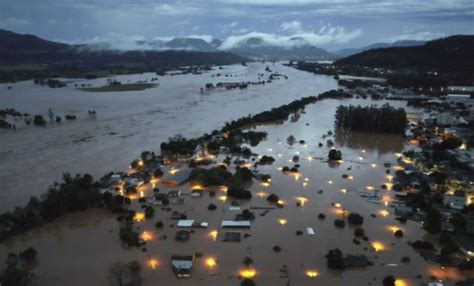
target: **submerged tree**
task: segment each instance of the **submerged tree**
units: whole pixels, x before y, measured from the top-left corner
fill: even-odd
[[[387,133],[394,133],[403,134],[407,125],[406,111],[402,108],[397,109],[387,104],[385,104],[380,107],[374,105],[366,107],[349,105],[351,106],[339,106],[336,111],[335,122],[336,127],[346,130],[355,131],[365,131]]]

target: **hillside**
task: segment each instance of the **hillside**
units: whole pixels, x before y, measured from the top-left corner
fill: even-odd
[[[0,30],[0,81],[12,81],[36,78],[59,76],[82,77],[87,74],[128,73],[154,71],[181,66],[206,65],[223,65],[239,63],[249,60],[233,53],[218,51],[213,47],[202,40],[177,39],[170,42],[169,50],[120,51],[107,49],[102,50],[84,45],[71,45],[49,41],[30,35],[23,35],[3,30]],[[191,45],[195,47],[203,47],[204,51],[198,51],[194,48],[185,49]]]
[[[335,62],[336,65],[350,65],[374,67],[385,68],[395,70],[406,70],[425,71],[442,72],[446,73],[453,72],[472,72],[474,69],[474,36],[468,36],[460,35],[440,39],[428,42],[424,45],[420,46],[376,49],[367,51],[341,59]]]
[[[33,52],[34,51],[50,52],[57,51],[69,48],[69,45],[45,40],[32,35],[24,34],[26,35],[19,34],[6,30],[0,29],[0,52],[13,51],[25,51],[23,52],[29,51]]]
[[[408,40],[399,40],[401,41],[397,41],[390,43],[377,43],[362,47],[358,48],[352,48],[342,49],[335,52],[334,53],[342,57],[346,57],[366,51],[374,49],[384,48],[399,47],[403,47],[418,46],[423,45],[426,43],[424,41]]]
[[[257,60],[324,60],[335,59],[336,57],[325,50],[321,48],[311,45],[300,38],[293,38],[292,41],[293,45],[288,47],[272,45],[261,38],[255,37],[245,40],[229,50],[229,51],[245,57]]]

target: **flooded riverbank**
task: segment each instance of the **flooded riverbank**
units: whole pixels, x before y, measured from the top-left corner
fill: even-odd
[[[315,95],[337,87],[336,81],[329,76],[316,76],[277,64],[268,66],[274,71],[288,76],[288,80],[277,80],[265,85],[251,86],[247,89],[217,91],[207,95],[201,95],[200,90],[206,83],[256,81],[261,73],[265,73],[266,64],[254,63],[247,66],[235,65],[198,75],[183,75],[159,77],[157,87],[139,92],[99,93],[90,93],[77,90],[73,84],[90,84],[94,86],[101,86],[107,83],[107,79],[71,81],[66,88],[52,89],[34,85],[32,81],[13,84],[11,90],[6,89],[8,85],[0,85],[0,106],[14,108],[22,113],[41,114],[47,119],[49,107],[56,115],[74,114],[79,118],[72,122],[65,122],[57,126],[44,128],[31,126],[18,128],[16,132],[0,130],[0,159],[2,163],[0,167],[0,212],[11,210],[14,206],[26,204],[30,196],[43,194],[52,182],[61,180],[62,172],[77,173],[89,173],[97,178],[112,170],[116,171],[126,169],[131,160],[139,155],[142,150],[158,150],[161,142],[176,134],[193,137],[223,126],[225,122],[275,107],[309,95]],[[124,83],[151,79],[155,74],[118,75],[113,78]],[[87,110],[97,110],[97,119],[88,119]]]
[[[251,228],[239,232],[251,234],[239,243],[223,242],[224,229],[220,228],[222,220],[233,219],[237,213],[229,208],[233,202],[218,188],[205,189],[203,198],[188,197],[194,185],[189,183],[177,188],[183,193],[184,205],[169,205],[172,210],[186,213],[187,218],[210,223],[207,229],[195,229],[187,243],[173,241],[177,230],[176,221],[171,219],[171,210],[155,206],[155,217],[134,223],[150,235],[144,252],[138,249],[122,249],[118,235],[118,224],[112,216],[97,211],[68,215],[45,227],[15,238],[0,245],[0,257],[8,251],[17,251],[31,245],[39,251],[38,277],[40,285],[105,285],[107,277],[107,268],[114,262],[136,260],[143,264],[143,285],[153,285],[159,282],[165,285],[239,285],[238,272],[244,268],[243,260],[247,255],[253,259],[252,269],[256,270],[255,282],[259,285],[381,285],[381,280],[388,274],[400,279],[397,285],[426,285],[432,275],[444,280],[451,272],[426,262],[406,243],[424,238],[427,234],[414,222],[401,223],[396,220],[391,205],[393,190],[380,188],[384,184],[389,187],[397,164],[395,154],[414,147],[406,144],[402,136],[378,134],[369,136],[363,133],[344,134],[333,131],[334,111],[339,104],[383,104],[384,102],[359,99],[342,100],[326,100],[307,106],[305,111],[291,117],[287,122],[255,127],[257,131],[268,132],[267,139],[251,149],[260,155],[270,155],[277,160],[272,164],[257,167],[258,173],[272,175],[271,184],[262,184],[255,180],[249,188],[254,196],[250,201],[241,202],[240,209],[250,209],[255,215]],[[329,250],[339,248],[346,254],[364,254],[375,264],[365,269],[337,271],[327,269],[325,256]],[[202,252],[202,257],[196,259],[191,279],[177,280],[171,270],[170,261],[172,254],[190,255]],[[363,226],[369,241],[353,242],[355,227],[348,224],[342,229],[334,227],[334,219],[347,216],[352,211],[364,216]],[[329,164],[325,159],[330,148],[325,141],[331,139],[342,153],[343,161]],[[284,207],[271,209],[267,212],[258,208],[275,207],[265,200],[270,193],[278,194]],[[294,155],[299,156],[299,173],[291,175],[280,172],[283,166],[293,166]],[[371,201],[361,196],[362,192],[374,193],[379,190],[380,201]],[[144,196],[152,196],[153,184],[139,187]],[[157,181],[156,185],[163,194],[172,189]],[[166,170],[186,169],[185,164],[176,163]],[[396,228],[404,231],[404,238],[396,238],[393,233]],[[214,258],[217,264],[210,268],[206,263],[206,258]],[[135,197],[131,209],[143,211]],[[165,223],[163,229],[156,229],[154,223],[161,220]],[[154,269],[147,264],[153,257],[158,263]],[[306,227],[314,228],[315,236],[306,234]],[[287,139],[291,135],[296,138],[295,144],[288,144]],[[453,278],[460,279],[453,275],[444,285],[454,285]],[[218,208],[212,212],[207,209],[210,202]],[[218,192],[214,198],[207,195],[212,189]],[[409,263],[401,262],[403,256],[411,257]],[[276,244],[283,250],[277,253],[272,250]],[[315,277],[307,277],[307,271],[319,274]],[[404,106],[404,102],[396,101],[391,105]],[[325,220],[317,218],[320,213],[326,214]],[[214,160],[219,163],[225,156],[221,155]],[[296,235],[296,231],[302,231],[303,235]],[[335,134],[327,136],[329,130]]]

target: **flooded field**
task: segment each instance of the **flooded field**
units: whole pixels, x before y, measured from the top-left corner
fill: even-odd
[[[38,285],[105,285],[107,280],[107,269],[113,262],[137,260],[143,265],[143,285],[239,285],[239,272],[246,268],[242,262],[247,255],[253,259],[254,279],[257,285],[378,285],[385,276],[392,275],[399,279],[396,285],[426,285],[432,276],[444,280],[445,285],[454,285],[453,279],[460,279],[460,273],[425,262],[407,243],[427,236],[417,223],[409,221],[403,224],[394,219],[392,204],[393,192],[390,188],[392,177],[397,165],[395,153],[412,148],[401,136],[357,133],[346,134],[333,131],[334,111],[339,104],[383,104],[383,101],[351,99],[342,101],[334,100],[319,101],[282,123],[258,126],[256,130],[269,132],[266,140],[251,149],[258,154],[273,156],[276,160],[273,164],[256,167],[249,165],[255,172],[272,175],[271,184],[262,184],[255,179],[249,187],[253,195],[252,200],[241,202],[240,209],[250,209],[256,217],[249,229],[240,232],[250,234],[239,242],[222,242],[225,230],[220,228],[221,220],[232,220],[238,212],[230,210],[232,200],[219,188],[206,188],[201,199],[187,196],[195,186],[191,182],[178,188],[184,195],[185,202],[181,205],[170,204],[171,210],[185,212],[188,219],[209,222],[209,228],[195,229],[188,242],[176,242],[174,238],[177,231],[176,221],[171,219],[171,211],[157,206],[154,218],[142,220],[135,223],[147,237],[146,252],[139,249],[122,249],[117,232],[119,228],[115,218],[105,212],[93,211],[68,215],[42,228],[17,237],[0,245],[0,258],[10,251],[19,251],[31,245],[39,251]],[[375,264],[365,269],[349,269],[342,272],[327,269],[325,256],[329,249],[340,248],[344,254],[364,254]],[[177,280],[171,270],[170,259],[173,254],[190,255],[201,252],[202,257],[196,259],[191,279]],[[364,217],[363,227],[369,240],[353,244],[355,226],[347,225],[341,229],[334,226],[334,219],[347,216],[351,212],[357,212]],[[222,101],[215,94],[204,99],[198,106],[214,106],[207,102],[214,100],[235,119],[242,112]],[[133,158],[137,158],[142,143],[135,147],[125,140],[122,156],[127,158],[114,158],[125,165]],[[325,143],[329,138],[342,153],[343,161],[329,164],[325,159],[330,147]],[[188,120],[200,125],[188,134],[197,135],[201,129],[209,130],[219,126],[218,118],[206,128],[206,123],[186,116],[182,124]],[[140,188],[144,196],[152,196],[153,183],[163,192],[173,189],[155,181]],[[292,167],[294,155],[299,156],[299,173],[290,175],[279,171],[284,166]],[[267,102],[255,91],[256,100],[271,106],[288,102],[297,96]],[[282,199],[283,208],[277,208],[267,202],[266,198],[272,192]],[[371,201],[360,196],[361,192],[373,193],[380,190],[380,201]],[[175,163],[165,171],[186,169],[187,164]],[[249,114],[258,110],[255,103],[248,101]],[[133,210],[142,211],[136,197],[132,204]],[[403,230],[404,238],[396,238],[393,233],[397,229]],[[212,114],[195,112],[199,118],[213,118]],[[165,223],[163,229],[156,229],[154,225],[159,219]],[[206,208],[211,202],[218,206],[216,210],[210,211]],[[402,256],[410,256],[411,263],[401,263]],[[296,139],[295,144],[288,144],[287,139],[292,134]],[[143,133],[135,139],[150,143]],[[216,117],[222,116],[222,122],[228,119],[221,109]],[[315,236],[308,235],[306,227],[314,228]],[[109,151],[104,151],[99,157],[108,160]],[[216,197],[209,197],[208,191],[217,191]],[[329,87],[333,84],[326,77],[323,82]],[[277,244],[282,250],[277,253],[272,248]],[[391,105],[404,106],[404,102],[396,101]],[[214,160],[220,163],[225,156],[221,155]],[[317,218],[320,213],[326,214],[325,220]],[[323,138],[330,130],[335,134]],[[302,96],[314,93],[308,89]],[[151,259],[155,259],[156,265],[150,266]],[[210,266],[209,257],[216,263]],[[296,235],[296,231],[302,231],[303,235]],[[272,207],[267,212],[262,207]],[[387,190],[380,188],[385,183]],[[188,125],[182,130],[190,130]],[[236,92],[235,97],[242,95]]]
[[[227,121],[263,111],[309,95],[316,95],[324,91],[337,87],[337,82],[328,76],[316,76],[277,64],[268,66],[274,71],[288,76],[288,80],[276,80],[269,84],[252,86],[244,90],[221,90],[201,95],[199,90],[207,83],[257,81],[259,73],[265,73],[266,64],[254,63],[247,66],[235,65],[197,75],[193,74],[158,77],[158,86],[144,91],[124,92],[85,92],[76,89],[75,85],[90,84],[94,87],[106,85],[107,78],[92,80],[68,80],[68,87],[55,89],[34,85],[33,81],[21,82],[12,85],[0,84],[0,107],[5,108],[13,108],[22,113],[41,114],[48,120],[48,109],[51,107],[53,114],[63,116],[67,114],[77,115],[77,120],[64,122],[60,125],[52,124],[44,128],[25,125],[18,119],[16,132],[9,130],[0,130],[0,212],[11,210],[16,206],[25,204],[30,196],[43,194],[52,182],[61,180],[62,173],[88,173],[97,178],[112,170],[119,171],[127,168],[128,164],[144,150],[158,150],[161,142],[166,141],[168,137],[179,134],[189,137],[197,136],[222,126]],[[117,76],[113,79],[126,83],[149,80],[157,74],[146,74]],[[96,110],[97,119],[89,119],[88,110]],[[212,77],[220,73],[221,77]]]

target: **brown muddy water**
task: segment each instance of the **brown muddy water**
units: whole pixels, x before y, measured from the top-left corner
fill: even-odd
[[[253,210],[256,216],[250,229],[241,231],[252,235],[238,243],[222,242],[224,231],[219,227],[222,219],[233,219],[237,212],[229,210],[231,202],[219,188],[214,188],[218,194],[212,198],[205,193],[202,198],[185,197],[185,205],[169,205],[175,210],[185,212],[188,218],[210,223],[208,229],[196,229],[188,242],[175,242],[176,222],[170,219],[171,213],[156,206],[155,218],[134,223],[141,231],[145,231],[152,237],[146,244],[147,252],[137,249],[122,249],[118,236],[118,224],[113,216],[101,211],[72,214],[44,227],[14,238],[0,245],[0,257],[5,257],[7,252],[21,250],[31,245],[39,251],[39,265],[36,271],[38,285],[107,285],[107,269],[113,262],[137,260],[143,265],[143,285],[239,285],[239,271],[245,269],[243,260],[247,255],[253,259],[252,269],[256,271],[255,280],[257,285],[379,285],[386,275],[393,275],[398,278],[397,285],[426,285],[432,275],[445,281],[445,285],[454,285],[453,279],[463,278],[458,272],[426,263],[406,242],[422,239],[426,234],[416,222],[398,223],[389,204],[394,191],[380,189],[381,185],[391,183],[383,163],[391,163],[391,175],[395,170],[397,153],[414,147],[406,145],[402,136],[357,133],[347,134],[336,132],[332,137],[322,138],[333,126],[335,108],[340,104],[380,104],[384,102],[354,99],[345,101],[327,100],[308,106],[305,111],[283,123],[260,126],[254,129],[268,132],[268,139],[252,149],[257,154],[274,156],[276,160],[272,165],[258,166],[258,173],[273,175],[271,185],[265,186],[255,180],[250,187],[254,198],[241,204],[242,209],[256,207],[269,207],[266,196],[271,193],[278,194],[285,207],[273,209],[262,217],[263,210]],[[332,248],[339,248],[346,254],[366,254],[375,264],[367,268],[338,271],[329,270],[326,266],[325,254]],[[344,213],[357,212],[365,217],[363,227],[370,240],[357,245],[352,242],[355,227],[347,225],[344,229],[337,229],[332,222]],[[176,279],[171,269],[170,258],[173,254],[188,255],[200,252],[204,257],[196,259],[191,279]],[[332,139],[343,153],[343,162],[329,165],[324,159],[329,149],[326,145],[327,139]],[[295,154],[299,156],[300,176],[283,174],[278,168],[294,165],[290,161]],[[378,204],[369,202],[358,194],[363,191],[373,192],[379,189],[384,199]],[[289,145],[286,139],[290,135],[307,143]],[[394,238],[393,230],[401,228],[405,234],[403,238]],[[178,188],[186,194],[191,191],[193,184],[189,183]],[[141,188],[145,196],[152,195],[152,184]],[[163,229],[156,230],[153,223],[162,219],[165,225]],[[218,206],[217,210],[208,212],[207,207],[210,201]],[[215,259],[216,265],[210,268],[206,263],[207,258]],[[306,227],[312,227],[316,234],[312,237],[306,233]],[[159,263],[154,270],[148,263],[152,258]],[[410,256],[411,263],[401,263],[402,256]],[[279,245],[283,250],[276,254],[272,249],[274,245]],[[140,204],[135,200],[132,204],[133,209],[140,211]],[[170,189],[155,182],[163,193]],[[326,214],[326,220],[318,220],[318,213]],[[297,230],[304,231],[302,236],[294,235]],[[397,101],[390,104],[401,106],[405,103]],[[342,179],[342,174],[348,174],[351,179]],[[318,274],[308,278],[307,271]],[[173,168],[186,168],[177,163]],[[295,205],[299,201],[305,201],[302,206]],[[216,240],[212,236],[213,231],[217,231]],[[324,147],[318,147],[319,142],[324,143]],[[222,155],[215,160],[222,161]]]
[[[0,108],[14,108],[22,113],[41,114],[48,121],[48,109],[51,108],[53,113],[62,117],[67,114],[77,115],[76,121],[63,121],[60,125],[52,124],[44,128],[24,125],[22,120],[13,121],[18,127],[16,131],[0,130],[0,212],[12,210],[16,206],[26,204],[31,196],[39,196],[55,181],[61,180],[63,172],[76,173],[89,173],[96,179],[111,171],[120,171],[126,169],[131,161],[143,150],[157,150],[162,142],[179,133],[187,137],[196,137],[221,127],[228,121],[264,111],[306,96],[315,95],[337,87],[337,83],[331,76],[315,75],[284,66],[280,63],[268,65],[274,71],[288,76],[288,80],[276,80],[269,84],[251,86],[244,90],[218,90],[202,95],[199,90],[207,83],[257,81],[261,73],[265,74],[264,79],[271,73],[265,71],[267,64],[252,63],[247,66],[237,65],[228,66],[198,75],[191,74],[159,77],[158,86],[143,91],[121,92],[84,92],[76,89],[74,85],[89,84],[102,87],[111,78],[125,83],[149,80],[157,74],[151,73],[131,75],[121,75],[110,78],[101,78],[93,80],[67,80],[68,86],[64,88],[54,89],[34,85],[32,81],[19,82],[15,84],[0,84]],[[95,119],[88,118],[88,110],[94,110],[98,113]]]

